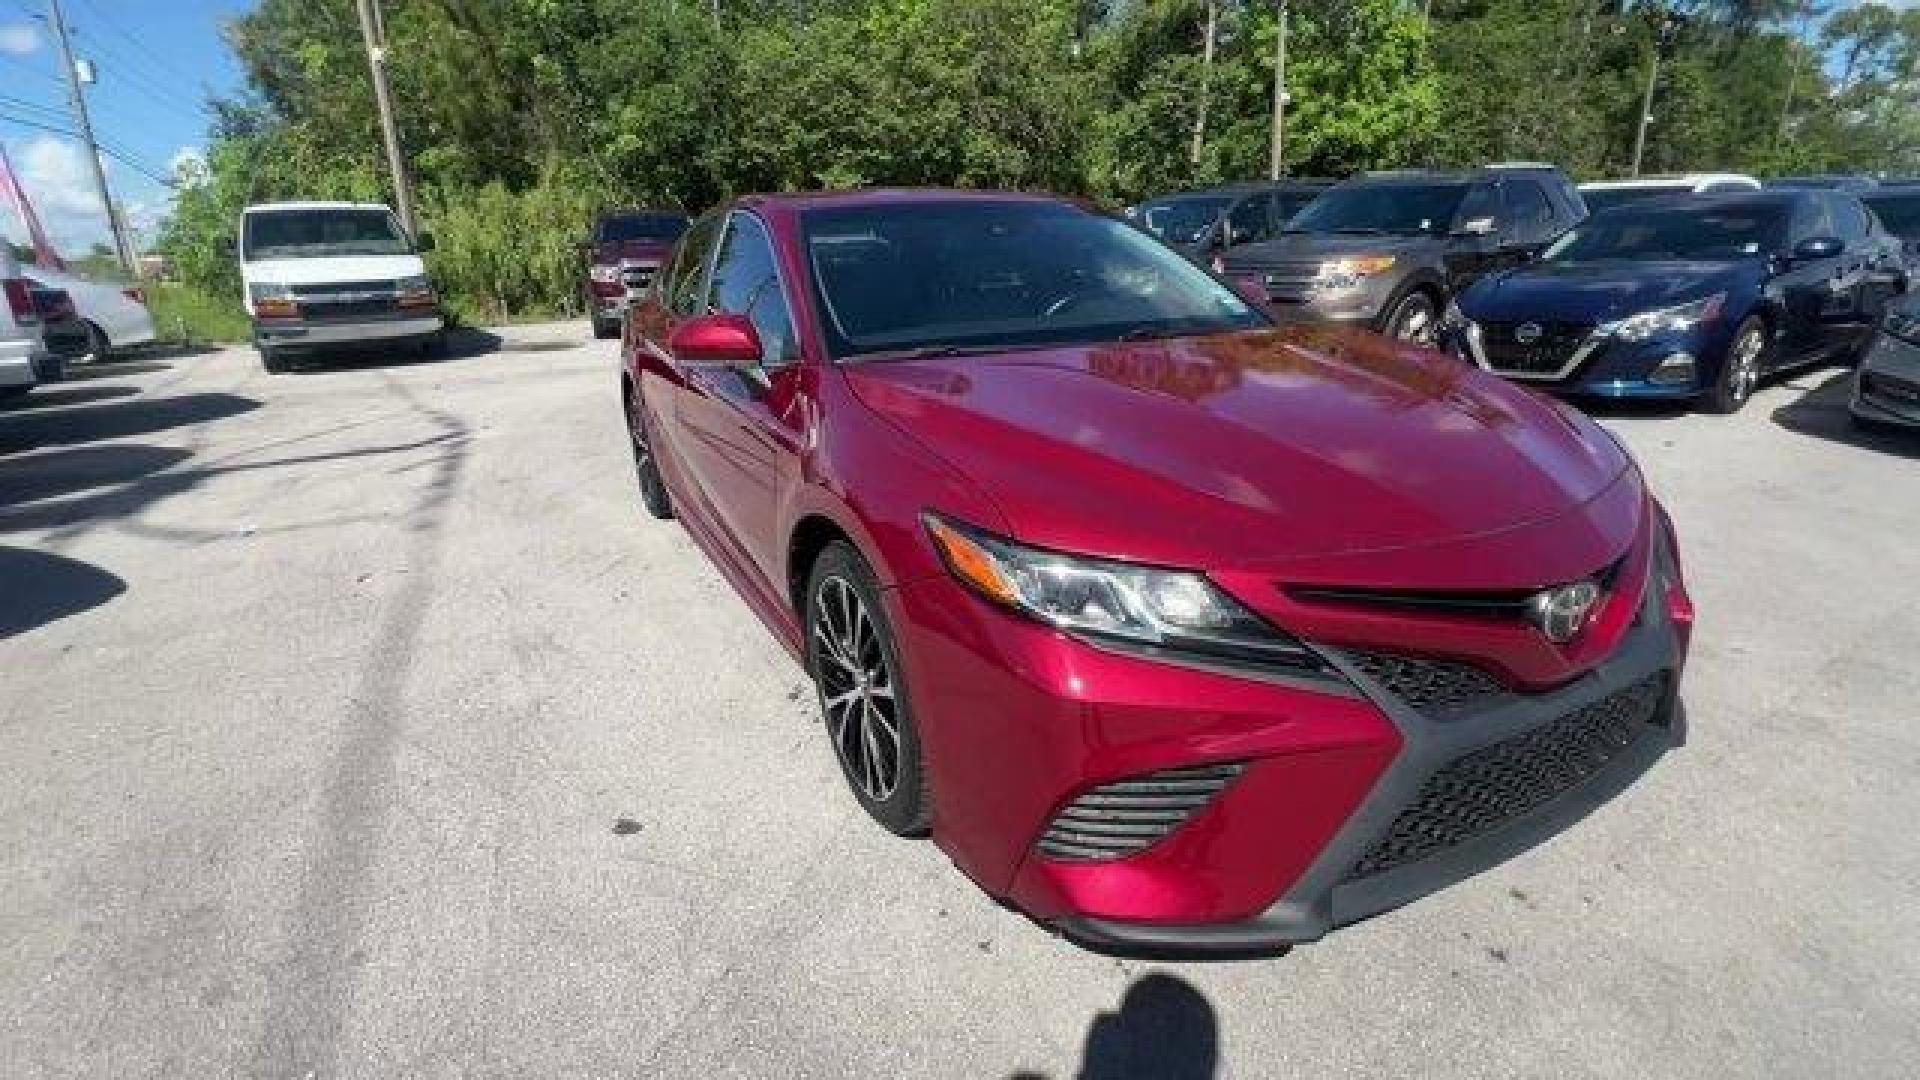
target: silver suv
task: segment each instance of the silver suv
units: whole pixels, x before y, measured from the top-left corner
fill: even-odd
[[[1578,191],[1562,171],[1551,165],[1515,164],[1459,172],[1399,171],[1365,174],[1332,187],[1299,212],[1280,235],[1267,242],[1232,247],[1224,254],[1224,273],[1256,282],[1269,298],[1273,312],[1282,319],[1357,324],[1404,340],[1433,345],[1443,311],[1457,293],[1480,276],[1528,261],[1588,215]]]

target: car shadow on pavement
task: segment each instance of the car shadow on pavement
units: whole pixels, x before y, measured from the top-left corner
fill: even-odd
[[[134,396],[139,393],[138,387],[121,385],[63,387],[58,389],[36,389],[29,395],[0,407],[0,415],[85,404]]]
[[[0,639],[5,639],[76,613],[104,604],[126,591],[126,584],[118,577],[89,564],[47,552],[0,546]]]
[[[1851,369],[1828,373],[1819,372],[1800,377],[1810,380],[1826,376],[1820,383],[1796,399],[1775,409],[1770,416],[1774,423],[1795,433],[1872,451],[1910,458],[1920,458],[1920,434],[1861,427],[1853,422],[1849,408],[1854,373]]]
[[[131,444],[66,448],[18,458],[0,457],[0,508],[106,487],[118,487],[172,467],[193,455],[186,449]]]
[[[54,410],[0,411],[0,455],[46,446],[63,446],[144,435],[235,416],[261,407],[257,400],[225,393],[200,393],[161,398],[139,398]]]
[[[111,360],[104,362],[69,363],[64,370],[63,382],[83,382],[98,379],[127,377],[170,370],[173,365],[155,360]]]
[[[472,359],[502,351],[503,339],[500,335],[478,328],[456,327],[447,329],[444,345],[438,351],[424,352],[412,344],[397,346],[375,343],[353,346],[340,346],[313,353],[293,353],[286,356],[287,372],[300,374],[344,370],[359,370],[436,364]]]
[[[1186,981],[1169,973],[1155,970],[1130,984],[1117,1011],[1099,1013],[1088,1030],[1076,1080],[1209,1080],[1216,1075],[1219,1053],[1218,1023],[1214,1010],[1203,994]],[[1046,1080],[1047,1073],[1016,1072],[1008,1080]]]

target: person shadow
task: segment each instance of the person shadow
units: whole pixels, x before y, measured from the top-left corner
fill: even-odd
[[[1207,998],[1184,979],[1156,970],[1130,984],[1116,1011],[1101,1012],[1088,1029],[1076,1080],[1209,1080],[1216,1075],[1219,1053],[1218,1021]],[[1012,1074],[1008,1080],[1049,1080],[1045,1073],[1025,1071]]]

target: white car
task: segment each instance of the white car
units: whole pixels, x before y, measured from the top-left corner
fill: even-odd
[[[40,317],[31,294],[31,283],[21,276],[17,260],[7,245],[0,244],[0,308],[0,401],[24,395],[39,381],[39,373],[46,360]]]
[[[410,238],[387,206],[381,204],[332,202],[291,202],[248,206],[240,223],[240,263],[255,344],[267,371],[280,371],[287,351],[372,342],[408,344],[429,353],[444,342],[444,323],[436,291],[419,253],[432,247],[430,237]]]
[[[35,266],[22,267],[23,275],[38,284],[67,291],[72,300],[79,318],[87,324],[89,339],[88,352],[96,362],[107,359],[111,351],[152,344],[156,338],[155,326],[151,314],[137,290],[122,285],[96,283],[70,274]]]
[[[1595,213],[1605,209],[1657,195],[1687,193],[1695,194],[1759,190],[1762,184],[1753,176],[1731,173],[1690,173],[1684,174],[1639,177],[1634,179],[1579,184],[1578,189],[1590,212]]]

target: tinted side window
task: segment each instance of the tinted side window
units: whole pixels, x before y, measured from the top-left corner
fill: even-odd
[[[1499,196],[1496,188],[1487,184],[1474,185],[1462,201],[1456,216],[1455,227],[1476,219],[1487,218],[1494,219],[1496,226],[1505,225],[1499,205]]]
[[[676,252],[673,271],[667,294],[667,306],[676,314],[687,316],[701,313],[701,303],[704,298],[705,269],[718,228],[723,219],[718,213],[710,213],[698,221],[688,230]]]
[[[1824,200],[1814,197],[1806,197],[1796,201],[1793,209],[1790,244],[1795,245],[1810,238],[1836,235],[1836,230],[1825,209]]]
[[[736,212],[732,216],[715,263],[706,303],[710,310],[747,316],[754,324],[763,344],[762,361],[766,366],[782,366],[796,358],[794,335],[770,240],[762,223],[750,213]]]
[[[1847,195],[1833,195],[1828,197],[1837,235],[1843,240],[1852,243],[1865,240],[1871,232],[1870,223],[1858,199]]]
[[[1236,243],[1251,243],[1264,241],[1272,237],[1273,197],[1272,193],[1261,193],[1246,198],[1235,206],[1229,216],[1229,235],[1241,234]]]
[[[1508,235],[1517,242],[1532,243],[1546,239],[1552,232],[1553,212],[1548,200],[1536,181],[1529,177],[1517,175],[1504,178],[1502,185],[1502,202],[1505,220],[1503,225]]]

